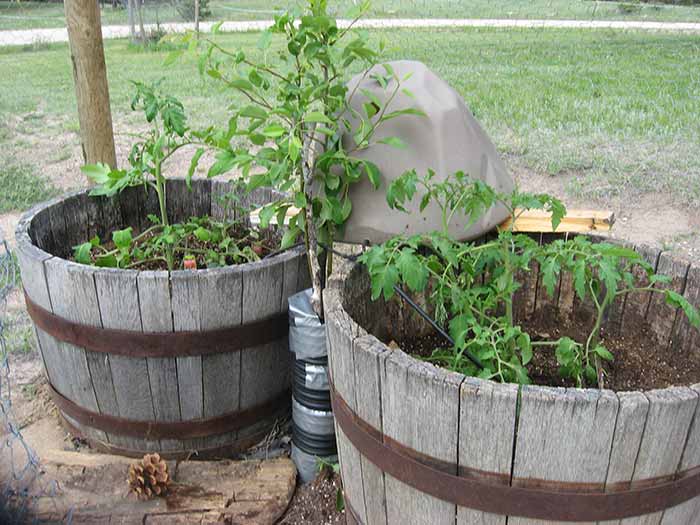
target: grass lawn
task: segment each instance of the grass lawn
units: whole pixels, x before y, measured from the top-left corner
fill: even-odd
[[[503,0],[496,2],[490,0],[373,0],[371,17],[488,18],[635,20],[673,21],[700,21],[700,7],[677,6],[665,4],[641,4],[635,1],[614,2],[587,0]],[[45,27],[61,27],[65,25],[62,4],[58,3],[6,0],[0,0],[0,29],[25,29]],[[239,20],[270,19],[275,12],[295,4],[293,0],[210,0],[210,8],[212,13],[209,18],[215,20]],[[144,12],[145,22],[182,21],[177,12],[169,3],[146,0]],[[127,24],[127,17],[125,9],[113,9],[108,1],[102,12],[103,24]],[[348,1],[331,0],[331,4],[348,6]]]
[[[464,30],[418,31],[398,30],[388,34],[392,58],[410,58],[425,62],[459,90],[500,149],[517,166],[567,178],[568,189],[576,196],[631,196],[654,192],[670,193],[689,205],[698,206],[700,199],[700,127],[696,121],[700,111],[700,40],[699,36],[654,33],[572,30],[519,30],[470,29]],[[67,45],[57,44],[30,53],[7,48],[0,51],[3,74],[0,78],[0,124],[21,115],[23,127],[59,133],[78,129]],[[227,106],[238,100],[197,74],[194,58],[186,58],[167,70],[161,64],[168,52],[136,51],[124,41],[105,41],[114,117],[129,113],[130,79],[151,81],[163,78],[165,87],[184,101],[193,122],[199,125],[225,121]],[[3,148],[0,158],[5,166],[32,160],[32,148],[12,139],[12,131],[5,129],[5,141],[15,145]],[[241,46],[254,53],[257,34],[221,35],[226,47]],[[139,116],[132,114],[126,121],[139,122]]]
[[[51,182],[36,176],[33,167],[26,164],[19,164],[8,160],[3,156],[3,161],[0,167],[0,202],[0,214],[15,211],[26,210],[34,204],[58,195],[59,191],[51,185]]]

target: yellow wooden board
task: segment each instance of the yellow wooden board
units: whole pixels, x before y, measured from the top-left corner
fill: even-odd
[[[517,232],[552,233],[603,231],[609,231],[614,223],[614,213],[610,211],[594,210],[574,210],[569,210],[558,226],[556,230],[552,230],[551,213],[540,210],[517,210],[515,224],[513,231]],[[501,230],[510,228],[512,220],[508,219],[499,226]]]

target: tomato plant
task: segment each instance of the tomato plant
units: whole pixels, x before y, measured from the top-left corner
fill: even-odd
[[[348,15],[350,22],[346,28],[339,28],[335,19],[328,14],[326,0],[310,0],[303,10],[295,9],[275,17],[272,27],[261,34],[257,52],[262,58],[256,59],[245,49],[227,50],[212,39],[185,37],[199,51],[201,71],[243,97],[247,104],[235,108],[226,128],[212,130],[206,141],[218,150],[217,159],[210,171],[210,175],[217,175],[238,167],[249,181],[249,188],[273,186],[288,196],[264,207],[260,214],[263,227],[276,215],[280,225],[291,206],[302,210],[291,217],[282,241],[282,248],[293,245],[300,236],[304,239],[314,291],[312,301],[317,314],[322,317],[321,291],[326,277],[332,269],[332,257],[324,247],[331,246],[336,235],[353,211],[348,188],[365,177],[378,189],[381,184],[381,175],[376,165],[357,156],[360,151],[379,144],[400,148],[404,143],[397,137],[376,138],[376,130],[382,123],[403,115],[422,115],[420,111],[411,108],[387,109],[398,92],[408,93],[402,85],[407,77],[399,78],[389,64],[381,64],[382,44],[371,46],[367,32],[354,29],[355,23],[369,10],[369,2],[361,2]],[[358,85],[351,90],[347,85],[351,75],[358,70],[376,81],[386,92],[386,103]],[[357,94],[366,98],[362,113],[352,109],[351,102]],[[248,144],[244,147],[234,145],[242,139]],[[273,42],[281,42],[281,47],[273,47]],[[184,51],[177,50],[173,58]]]
[[[700,327],[700,314],[681,294],[654,286],[668,281],[668,277],[655,275],[653,268],[633,250],[608,243],[594,243],[584,236],[558,240],[541,246],[528,236],[513,232],[512,227],[500,230],[495,238],[481,242],[458,242],[448,235],[449,224],[456,213],[466,214],[472,224],[494,205],[504,205],[512,217],[511,225],[525,209],[543,209],[550,212],[554,231],[567,211],[562,203],[550,195],[518,192],[503,194],[461,172],[441,182],[436,181],[433,171],[421,177],[412,170],[393,182],[386,193],[389,207],[400,210],[420,191],[423,195],[420,206],[421,211],[431,202],[436,202],[442,214],[442,230],[425,235],[399,236],[366,251],[359,259],[368,267],[372,286],[372,299],[393,297],[395,285],[406,286],[412,293],[428,293],[438,322],[448,326],[455,347],[436,349],[429,359],[456,371],[504,382],[529,383],[528,366],[535,351],[554,351],[561,375],[574,381],[579,386],[596,383],[602,388],[604,384],[604,362],[613,360],[614,356],[600,341],[600,332],[605,313],[617,297],[631,293],[648,292],[664,294],[667,303],[682,310],[695,327]],[[575,291],[581,301],[592,301],[596,312],[594,323],[585,342],[578,342],[568,337],[552,341],[535,341],[516,321],[513,314],[514,293],[522,286],[519,277],[529,271],[534,262],[538,263],[546,292],[552,297],[561,272],[569,272],[573,277]],[[633,267],[640,267],[647,274],[649,285],[636,285]],[[465,356],[467,352],[477,357],[484,366],[481,370]]]

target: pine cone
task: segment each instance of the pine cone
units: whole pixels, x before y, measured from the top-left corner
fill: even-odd
[[[146,500],[158,496],[166,495],[170,482],[167,463],[157,453],[145,455],[142,460],[130,465],[128,471],[128,476],[129,492],[134,494],[140,499]]]

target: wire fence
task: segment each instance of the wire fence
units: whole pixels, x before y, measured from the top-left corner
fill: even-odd
[[[11,386],[11,352],[6,338],[7,320],[7,298],[19,283],[19,275],[17,263],[7,243],[0,234],[0,523],[11,525],[36,522],[32,512],[34,502],[41,496],[52,496],[56,494],[56,484],[43,479],[39,459],[31,447],[25,440],[13,414],[13,392]]]

